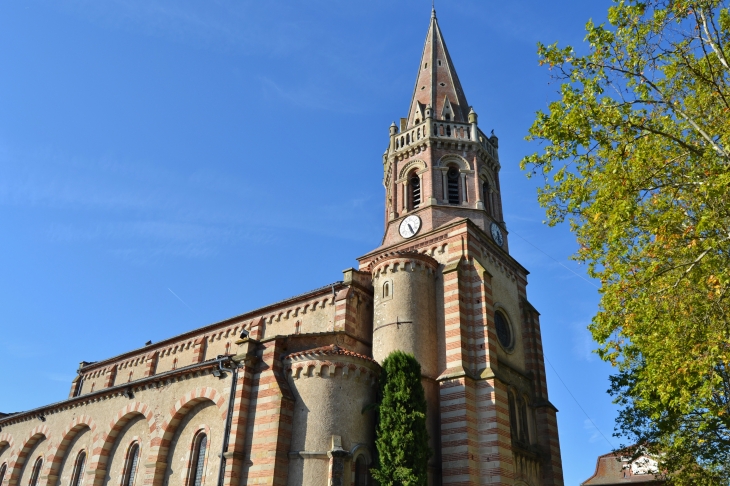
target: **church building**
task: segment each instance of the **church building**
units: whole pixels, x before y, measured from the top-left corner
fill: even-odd
[[[556,409],[548,398],[538,311],[527,301],[527,270],[509,254],[509,233],[503,216],[498,138],[480,130],[477,114],[468,103],[433,10],[408,113],[390,128],[382,161],[385,192],[384,234],[381,245],[358,259],[358,267],[345,270],[341,280],[288,299],[97,362],[81,362],[66,399],[30,411],[0,415],[0,486],[361,486],[373,484],[368,469],[374,465],[375,403],[380,364],[395,349],[413,354],[420,363],[428,405],[427,422],[430,441],[429,485],[563,485]]]

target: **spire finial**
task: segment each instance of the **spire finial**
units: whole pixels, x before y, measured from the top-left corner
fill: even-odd
[[[432,0],[432,9],[431,18],[435,19],[436,17],[435,4],[435,0]]]

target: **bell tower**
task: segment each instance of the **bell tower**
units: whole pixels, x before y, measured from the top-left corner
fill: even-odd
[[[489,137],[479,128],[477,112],[468,104],[433,9],[407,117],[390,126],[390,142],[383,158],[384,172],[383,182],[386,190],[386,228],[383,245],[398,240],[400,223],[408,216],[417,216],[420,226],[418,233],[426,232],[458,219],[469,218],[486,232],[491,232],[494,223],[502,234],[503,246],[507,247],[506,228],[502,215],[502,206],[499,187],[499,171],[498,138],[492,133]]]
[[[389,145],[383,157],[385,196],[385,232],[381,246],[358,259],[360,272],[371,277],[373,292],[372,357],[380,363],[395,349],[413,354],[421,365],[422,381],[428,402],[427,423],[433,455],[429,463],[429,485],[453,484],[562,485],[563,481],[557,423],[557,411],[548,398],[539,316],[527,298],[527,270],[509,254],[508,235],[503,216],[499,176],[500,166],[498,137],[480,130],[477,113],[468,103],[433,10],[407,115],[389,127]]]

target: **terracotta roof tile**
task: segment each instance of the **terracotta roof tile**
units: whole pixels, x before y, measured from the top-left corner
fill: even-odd
[[[352,357],[361,359],[378,364],[375,360],[367,356],[354,352],[334,344],[326,346],[311,349],[297,352],[286,355],[281,359],[288,359],[305,356],[314,355],[336,355]]]

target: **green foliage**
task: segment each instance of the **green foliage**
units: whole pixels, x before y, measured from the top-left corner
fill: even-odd
[[[544,142],[543,151],[523,158],[521,167],[546,179],[538,197],[552,225],[568,220],[580,244],[575,259],[588,265],[589,274],[601,281],[601,306],[590,327],[602,358],[618,368],[610,390],[623,409],[617,423],[617,433],[661,456],[661,469],[676,484],[729,484],[730,478],[730,318],[728,298],[730,283],[730,69],[730,16],[727,0],[615,0],[609,11],[609,25],[586,24],[587,54],[581,55],[571,47],[539,45],[540,63],[548,66],[560,82],[560,100],[550,103],[548,112],[539,112],[527,138]]]
[[[380,377],[380,403],[378,409],[379,420],[376,431],[376,445],[379,463],[378,468],[372,470],[374,478],[383,486],[427,486],[427,464],[431,454],[428,444],[428,435],[426,429],[426,417],[427,403],[421,381],[421,366],[412,355],[397,351],[392,353],[384,360]]]

